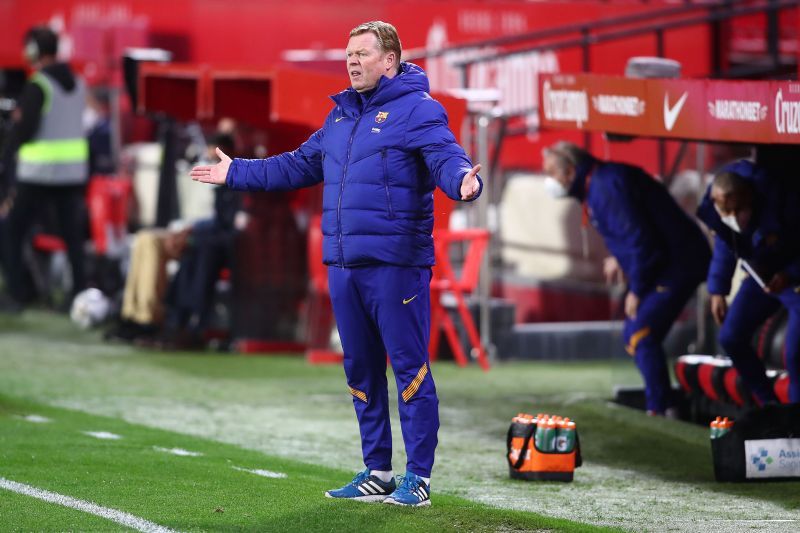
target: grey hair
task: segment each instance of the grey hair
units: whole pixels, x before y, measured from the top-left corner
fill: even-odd
[[[571,166],[576,168],[585,162],[591,159],[591,154],[582,148],[571,142],[565,141],[560,141],[548,147],[543,149],[543,154],[554,157],[558,166],[564,170]]]

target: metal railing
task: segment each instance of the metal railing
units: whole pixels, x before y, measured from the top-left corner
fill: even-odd
[[[702,25],[709,25],[711,40],[711,77],[733,78],[760,75],[795,67],[794,63],[788,65],[782,63],[779,48],[779,12],[800,6],[800,0],[765,0],[758,2],[744,2],[729,0],[710,4],[685,5],[589,22],[568,24],[525,33],[469,43],[423,53],[416,53],[412,58],[430,59],[460,52],[498,47],[513,48],[508,50],[453,62],[453,66],[461,70],[461,88],[469,88],[469,69],[476,65],[502,60],[536,52],[558,51],[579,48],[582,52],[582,69],[585,73],[591,69],[591,49],[593,45],[608,43],[651,34],[655,37],[656,56],[664,57],[665,33],[672,31]],[[766,17],[766,32],[768,64],[740,67],[724,71],[722,53],[722,23],[738,17],[763,13]],[[517,116],[526,114],[524,110],[508,116]]]

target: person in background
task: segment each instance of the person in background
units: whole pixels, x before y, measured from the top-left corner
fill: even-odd
[[[626,351],[633,357],[644,380],[647,414],[675,416],[668,366],[662,344],[673,323],[705,277],[711,255],[708,243],[700,228],[678,205],[663,185],[638,167],[619,163],[601,161],[573,143],[559,142],[543,151],[543,166],[546,177],[545,187],[552,197],[572,197],[582,204],[584,224],[590,222],[602,237],[613,259],[607,260],[604,269],[607,279],[614,278],[616,270],[621,270],[628,284],[625,302],[624,338]]]
[[[112,143],[112,128],[110,112],[110,96],[109,89],[102,87],[95,87],[89,93],[87,113],[84,117],[89,146],[89,176],[102,175],[113,175],[116,171]]]
[[[178,270],[168,287],[165,300],[166,314],[163,333],[154,346],[163,349],[195,349],[204,347],[204,334],[209,324],[216,284],[223,269],[233,267],[235,233],[245,226],[247,216],[242,209],[242,193],[219,185],[214,191],[214,217],[194,223],[188,236],[187,244],[180,257]],[[204,160],[212,164],[220,161],[215,151],[217,147],[227,153],[235,153],[235,142],[232,134],[218,133],[209,139]]]
[[[126,277],[119,322],[106,333],[106,339],[135,342],[141,346],[160,349],[200,349],[204,347],[203,334],[208,324],[214,291],[221,269],[231,266],[236,225],[242,225],[241,193],[219,186],[215,191],[214,214],[211,218],[198,221],[188,226],[175,225],[172,229],[151,229],[139,231],[134,239],[129,270]],[[227,134],[216,134],[209,139],[204,160],[210,162],[218,161],[215,150],[218,146],[234,153],[234,138]],[[178,262],[178,270],[170,280],[167,271],[167,264],[173,260]]]
[[[5,207],[7,214],[5,222],[5,288],[9,297],[1,306],[7,311],[20,312],[33,297],[25,281],[25,268],[22,250],[36,216],[43,209],[54,209],[58,220],[57,231],[66,244],[72,275],[72,296],[85,288],[84,251],[86,209],[84,195],[88,172],[88,143],[84,135],[82,118],[86,102],[86,86],[68,65],[57,60],[58,36],[46,26],[38,26],[27,31],[24,38],[24,57],[34,71],[24,88],[13,116],[14,121],[5,150],[17,151],[16,181],[11,205]]]
[[[800,237],[800,191],[797,186],[768,174],[765,169],[747,160],[741,160],[722,168],[708,188],[696,214],[714,234],[713,257],[709,271],[707,285],[711,298],[711,309],[715,322],[720,325],[719,342],[752,392],[757,402],[762,405],[778,401],[772,386],[766,375],[764,366],[751,345],[756,330],[782,306],[786,308],[789,316],[785,344],[785,362],[789,375],[789,400],[793,403],[800,402]],[[747,274],[729,308],[727,298],[738,259]]]

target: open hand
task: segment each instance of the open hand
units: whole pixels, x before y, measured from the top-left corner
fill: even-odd
[[[634,293],[632,291],[628,291],[625,299],[624,306],[626,316],[633,321],[635,319],[637,314],[640,301],[639,297]]]
[[[480,188],[480,184],[477,175],[481,168],[481,164],[477,164],[465,175],[462,181],[460,189],[461,199],[464,201],[472,199],[478,192]]]
[[[723,295],[712,294],[710,296],[711,312],[715,322],[718,326],[722,324],[726,316],[728,307],[726,297]]]
[[[206,183],[221,185],[225,184],[228,170],[231,164],[231,158],[224,153],[221,149],[216,147],[216,155],[220,158],[220,162],[214,165],[209,165],[195,166],[190,173],[191,178],[195,181]]]
[[[613,256],[609,256],[604,259],[603,266],[603,270],[607,285],[619,284],[625,281],[624,273],[616,258]]]

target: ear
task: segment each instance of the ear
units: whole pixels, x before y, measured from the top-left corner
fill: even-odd
[[[390,52],[385,55],[384,61],[385,67],[387,71],[395,67],[397,63],[397,60],[395,52]]]

